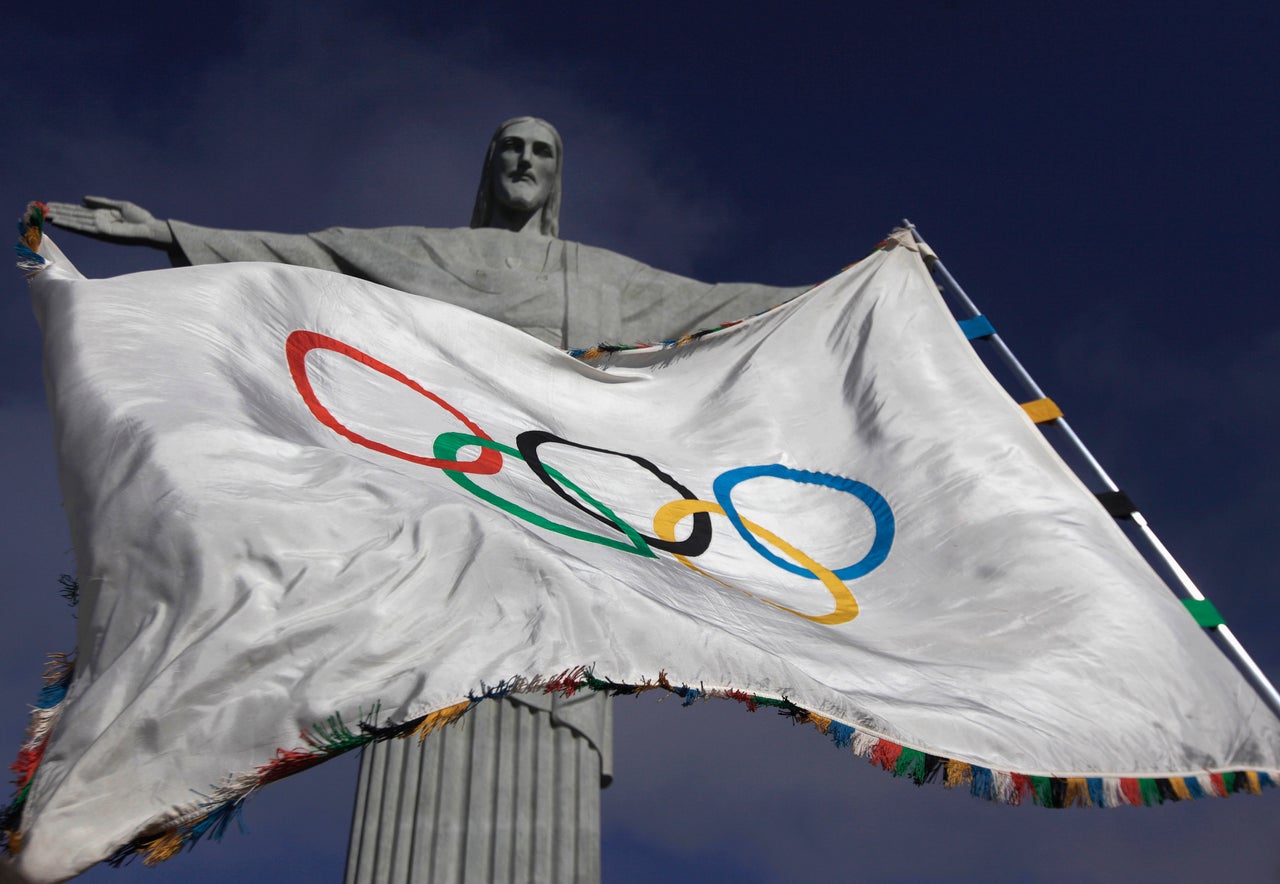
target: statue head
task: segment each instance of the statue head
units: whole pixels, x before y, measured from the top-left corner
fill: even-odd
[[[531,221],[537,216],[536,231],[549,236],[558,236],[558,220],[561,196],[562,142],[559,134],[549,122],[533,117],[518,117],[506,121],[497,129],[488,146],[470,226],[522,229],[524,221]]]

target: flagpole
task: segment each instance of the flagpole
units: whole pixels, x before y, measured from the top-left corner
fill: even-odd
[[[1131,519],[1156,555],[1174,576],[1188,598],[1205,604],[1212,613],[1213,622],[1202,624],[1220,639],[1220,646],[1225,645],[1227,654],[1246,675],[1274,713],[1280,717],[1280,693],[1207,601],[1203,594],[1154,532],[1147,521],[1111,478],[1070,426],[1065,417],[1059,416],[1051,422],[1064,434],[1069,445],[1085,461],[1097,482],[1109,493],[1122,497],[1125,505],[1123,514],[1116,517]],[[933,251],[924,242],[916,226],[907,219],[903,219],[903,226],[910,230],[917,243],[924,246],[924,258],[931,271],[953,295],[967,313],[966,319],[981,318],[983,314]],[[995,330],[991,329],[990,333],[983,335],[1030,395],[1037,399],[1044,399],[1046,395]]]

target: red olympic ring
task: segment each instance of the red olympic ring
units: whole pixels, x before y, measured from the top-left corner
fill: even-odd
[[[331,350],[362,364],[404,385],[440,406],[464,424],[473,435],[491,441],[491,437],[450,403],[427,390],[398,370],[339,340],[311,331],[295,330],[287,337],[286,355],[293,382],[312,413],[319,422],[351,441],[369,449],[420,465],[447,470],[485,475],[496,474],[502,467],[502,455],[495,449],[483,449],[474,461],[443,460],[409,453],[375,441],[355,432],[344,425],[318,400],[307,374],[306,355],[313,349]]]

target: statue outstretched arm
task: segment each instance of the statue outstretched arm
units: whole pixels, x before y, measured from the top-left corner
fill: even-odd
[[[61,228],[111,243],[129,245],[145,245],[167,251],[174,265],[221,263],[231,261],[263,261],[347,272],[329,251],[307,234],[280,234],[267,232],[222,230],[200,227],[175,220],[158,220],[148,210],[129,201],[86,195],[82,205],[60,202],[48,202],[50,222]]]
[[[706,283],[647,267],[643,267],[628,277],[621,299],[621,322],[626,340],[657,341],[716,326],[727,321],[741,319],[785,302],[808,290],[811,286],[776,286],[752,283]],[[634,330],[644,330],[638,338]]]
[[[83,205],[58,202],[49,202],[50,221],[61,228],[112,243],[131,245],[144,245],[168,250],[173,244],[173,235],[167,222],[156,218],[148,211],[132,202],[93,196],[84,196]]]

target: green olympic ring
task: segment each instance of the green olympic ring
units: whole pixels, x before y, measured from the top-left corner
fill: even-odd
[[[650,558],[656,558],[656,554],[634,528],[614,514],[608,507],[596,500],[553,468],[543,466],[547,473],[604,516],[625,534],[630,543],[574,528],[550,520],[480,487],[470,478],[460,471],[443,468],[444,474],[467,491],[506,512],[539,527],[573,538]],[[456,432],[445,432],[436,437],[433,453],[436,458],[446,461],[454,461],[459,450],[468,446],[497,451],[502,454],[524,462],[525,459],[518,449],[482,437]]]

